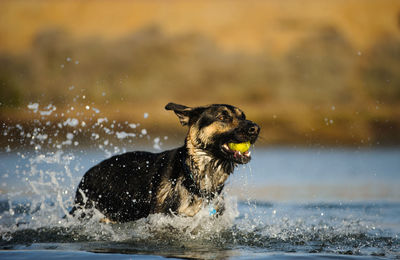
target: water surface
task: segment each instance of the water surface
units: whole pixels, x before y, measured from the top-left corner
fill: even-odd
[[[61,259],[66,258],[105,258],[112,257],[122,259],[135,257],[145,259],[159,257],[212,259],[285,258],[295,257],[302,258],[396,258],[400,257],[399,241],[400,229],[400,194],[397,187],[400,183],[400,149],[315,149],[272,148],[253,150],[253,160],[248,166],[238,168],[234,175],[230,177],[226,190],[227,210],[221,218],[210,217],[206,208],[193,218],[186,218],[178,216],[153,215],[132,223],[120,224],[99,224],[100,215],[84,222],[61,218],[71,206],[75,189],[83,173],[90,167],[109,155],[100,150],[67,150],[48,152],[23,151],[7,152],[0,155],[1,186],[0,219],[0,257],[14,259],[44,257]]]

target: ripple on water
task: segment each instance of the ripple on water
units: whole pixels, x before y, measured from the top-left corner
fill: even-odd
[[[170,256],[184,256],[190,253],[195,254],[226,251],[233,252],[253,252],[319,253],[332,254],[394,256],[398,255],[400,242],[396,235],[387,235],[384,230],[369,227],[369,223],[356,219],[350,220],[346,216],[339,220],[335,217],[334,221],[305,215],[301,219],[297,216],[273,217],[268,217],[268,213],[272,208],[283,211],[287,206],[265,204],[267,206],[257,206],[258,213],[253,217],[246,216],[243,212],[239,215],[237,205],[245,212],[250,203],[237,203],[233,198],[229,200],[226,214],[221,217],[209,217],[206,209],[193,218],[156,214],[134,222],[121,224],[106,224],[98,222],[100,215],[84,222],[71,219],[63,219],[56,224],[48,225],[42,222],[42,225],[26,223],[6,227],[2,226],[0,245],[2,249],[18,249],[22,247],[35,248],[56,248],[65,247],[67,242],[71,247],[91,252],[136,253],[158,254]],[[305,208],[312,212],[321,207],[321,205],[291,205],[293,211]],[[348,209],[348,206],[331,206],[323,207],[334,211]],[[256,216],[260,213],[265,214],[263,220]],[[326,215],[331,216],[329,210]],[[366,209],[372,205],[366,205]],[[396,204],[391,206],[400,207]]]

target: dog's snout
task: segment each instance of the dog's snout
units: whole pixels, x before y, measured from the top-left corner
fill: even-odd
[[[252,122],[249,122],[248,134],[253,135],[258,135],[259,131],[260,131],[260,127],[256,124]]]

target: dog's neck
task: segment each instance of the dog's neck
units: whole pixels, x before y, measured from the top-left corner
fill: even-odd
[[[202,148],[195,144],[188,138],[185,143],[185,147],[187,151],[186,165],[188,166],[189,173],[195,184],[197,186],[201,193],[208,197],[212,197],[218,195],[222,191],[225,182],[229,176],[233,171],[235,166],[234,163],[216,158],[206,150]]]

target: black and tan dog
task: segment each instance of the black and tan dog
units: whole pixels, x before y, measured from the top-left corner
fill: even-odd
[[[228,144],[248,142],[252,144],[256,141],[260,130],[258,125],[246,119],[245,114],[239,109],[233,106],[217,104],[192,108],[170,102],[164,109],[175,111],[182,125],[188,125],[189,129],[184,146],[171,150],[159,153],[139,152],[130,152],[107,159],[90,169],[84,176],[79,184],[75,199],[75,205],[71,211],[71,215],[76,215],[79,209],[95,208],[105,215],[108,220],[115,222],[123,222],[136,220],[147,216],[153,213],[172,213],[185,216],[194,216],[204,207],[210,207],[219,214],[223,211],[223,204],[217,202],[228,176],[234,171],[234,167],[238,164],[244,164],[250,162],[250,151],[242,152],[231,150]]]

